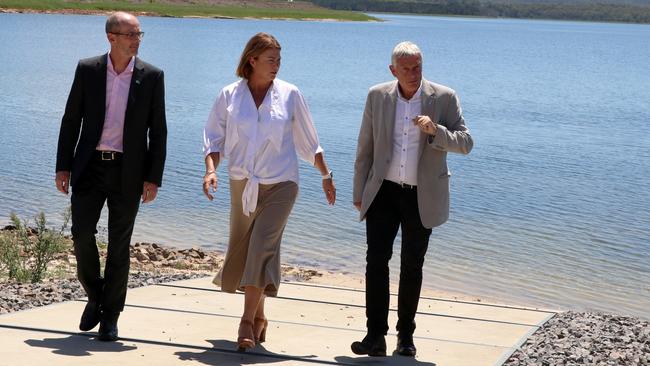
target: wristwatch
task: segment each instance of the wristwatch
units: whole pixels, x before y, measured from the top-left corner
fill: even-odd
[[[323,181],[324,180],[329,179],[333,179],[333,174],[332,170],[329,170],[328,174],[322,176]]]

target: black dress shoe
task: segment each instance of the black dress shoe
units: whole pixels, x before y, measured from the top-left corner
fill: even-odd
[[[403,334],[405,335],[398,334],[397,347],[396,351],[399,355],[413,357],[416,355],[416,348],[413,341],[413,336],[410,334]]]
[[[117,322],[119,315],[119,313],[115,314],[103,314],[100,324],[98,335],[98,339],[101,341],[108,341],[110,342],[118,340],[118,333]]]
[[[99,303],[95,301],[88,301],[85,307],[80,320],[79,327],[80,331],[88,331],[94,328],[100,321],[101,312]]]
[[[366,335],[362,341],[356,341],[351,344],[351,348],[352,352],[358,355],[367,355],[375,357],[386,357],[386,344],[384,335]]]

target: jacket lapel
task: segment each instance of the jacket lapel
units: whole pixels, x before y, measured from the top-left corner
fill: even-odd
[[[134,110],[137,106],[136,102],[139,94],[139,89],[142,82],[143,74],[143,66],[138,57],[135,57],[134,63],[133,72],[131,79],[127,104],[125,114],[124,126],[123,135],[123,146],[126,146],[127,142],[127,138],[129,127],[133,122],[132,121],[134,114]]]
[[[383,146],[386,152],[387,158],[389,161],[392,157],[392,143],[395,120],[397,97],[398,99],[397,80],[390,87],[385,97],[384,106],[384,117],[383,119],[385,122],[382,127],[383,135],[382,137],[383,141]]]
[[[140,85],[142,81],[143,73],[143,66],[138,57],[136,57],[134,61],[134,68],[132,76],[131,81],[129,92],[129,99],[128,103],[127,108],[133,104],[131,103],[135,103],[137,92]]]
[[[434,123],[438,122],[434,120],[435,115],[435,109],[436,93],[435,89],[431,83],[424,78],[422,81],[422,101],[421,108],[422,114],[430,117]],[[421,132],[419,143],[419,150],[418,161],[421,156],[424,150],[426,144],[426,140],[430,135]]]
[[[107,67],[108,53],[98,58],[96,65],[96,70],[94,83],[91,85],[96,85],[97,87],[93,89],[95,93],[95,97],[96,105],[94,109],[97,113],[97,119],[99,122],[99,128],[100,134],[103,129],[103,125],[105,120],[106,106],[106,89]]]

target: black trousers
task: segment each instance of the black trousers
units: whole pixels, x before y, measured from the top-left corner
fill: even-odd
[[[90,301],[100,301],[104,313],[113,314],[121,312],[125,304],[130,261],[129,254],[129,247],[135,220],[139,206],[139,197],[127,196],[123,195],[121,181],[122,167],[121,160],[103,161],[98,155],[91,160],[74,187],[71,199],[72,221],[71,228],[77,265],[78,278],[85,290]],[[98,221],[105,203],[108,207],[108,239],[107,256],[103,280],[100,276],[100,260],[95,237]]]
[[[397,184],[389,181],[384,181],[379,191],[368,210],[366,217],[367,244],[366,291],[366,310],[368,334],[385,335],[389,329],[387,320],[390,300],[389,287],[389,270],[388,263],[392,256],[393,242],[401,225],[402,239],[400,275],[398,301],[398,316],[397,331],[403,334],[412,334],[415,329],[415,317],[420,295],[422,280],[422,269],[431,231],[423,226],[419,215],[416,188],[403,188]]]

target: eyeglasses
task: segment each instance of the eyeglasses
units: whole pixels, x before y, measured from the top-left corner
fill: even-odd
[[[130,39],[139,39],[141,40],[144,36],[145,33],[140,31],[141,32],[131,32],[125,33],[113,32],[109,32],[109,33],[118,35],[122,35],[127,37]]]

